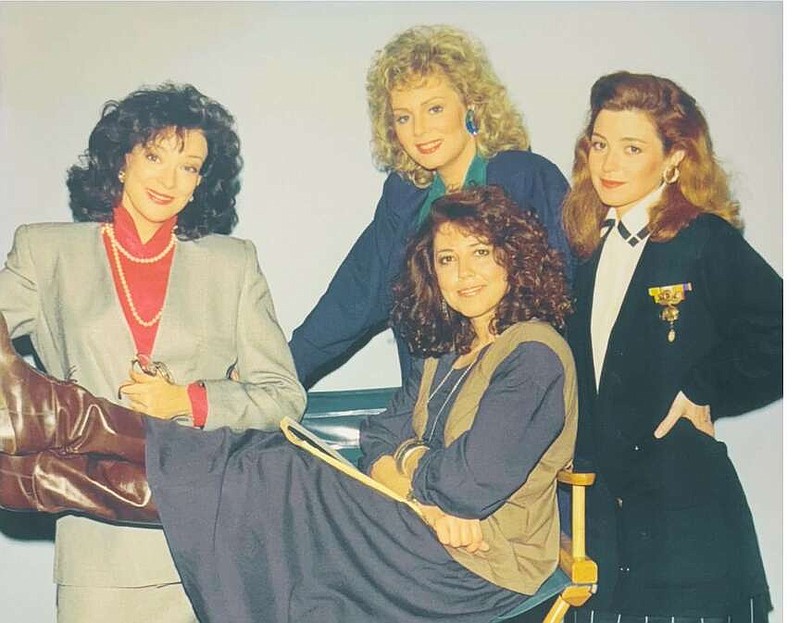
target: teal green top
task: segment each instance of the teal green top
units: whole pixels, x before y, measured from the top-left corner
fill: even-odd
[[[421,226],[430,215],[431,206],[434,201],[446,194],[446,187],[440,175],[435,173],[433,181],[428,192],[427,196],[420,209],[417,219],[417,229]],[[487,179],[487,161],[476,153],[467,172],[462,188],[486,185]]]

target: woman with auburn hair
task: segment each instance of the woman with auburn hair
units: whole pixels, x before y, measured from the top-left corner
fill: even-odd
[[[189,427],[275,428],[284,415],[299,419],[305,407],[305,394],[297,379],[286,340],[278,324],[269,291],[252,243],[227,236],[237,221],[236,204],[242,160],[233,116],[221,105],[192,86],[166,83],[155,88],[141,88],[118,101],[107,101],[79,162],[69,169],[67,184],[75,223],[46,223],[20,226],[0,278],[0,310],[13,337],[29,335],[45,368],[52,374],[73,379],[92,392],[158,418],[180,418]],[[188,623],[196,621],[161,530],[150,527],[120,526],[71,513],[58,517],[55,543],[58,622],[63,623]],[[0,397],[0,410],[15,410],[15,431],[21,439],[35,439],[55,416],[46,409],[54,398],[47,390],[24,412],[15,407],[19,393]],[[97,484],[102,475],[64,455],[52,454],[47,461],[51,475],[73,472],[75,477]],[[228,369],[236,363],[238,383],[227,377]],[[2,445],[2,452],[15,451],[14,446]]]
[[[417,26],[400,33],[376,53],[367,75],[367,90],[372,129],[372,148],[377,167],[389,173],[373,219],[353,246],[318,303],[292,335],[290,345],[301,380],[307,388],[352,355],[369,337],[386,328],[391,306],[391,283],[400,272],[406,242],[427,218],[433,201],[446,193],[477,185],[499,184],[522,209],[536,214],[546,230],[551,246],[562,253],[569,279],[572,264],[571,253],[562,227],[561,204],[568,185],[556,165],[529,150],[529,141],[522,119],[496,75],[481,44],[466,33],[449,26]],[[411,361],[407,346],[395,331],[403,379],[408,376]]]
[[[201,431],[146,417],[93,397],[75,384],[54,381],[35,372],[12,351],[0,317],[0,506],[11,509],[78,510],[110,520],[163,524],[179,572],[199,618],[210,623],[374,621],[485,623],[532,595],[557,567],[560,531],[556,495],[556,473],[571,461],[578,422],[573,360],[566,342],[557,332],[570,308],[560,257],[547,245],[545,232],[530,214],[521,212],[499,188],[485,187],[454,193],[438,200],[411,244],[397,288],[393,320],[419,358],[386,412],[368,418],[361,427],[362,470],[413,504],[419,513],[344,474],[271,432]],[[16,421],[33,410],[48,415],[37,434],[17,435]]]
[[[575,622],[680,623],[766,623],[771,604],[750,510],[724,443],[714,440],[714,421],[766,405],[782,396],[782,280],[738,232],[739,206],[731,197],[726,175],[716,161],[706,121],[695,100],[673,81],[651,75],[620,72],[598,78],[591,90],[589,123],[576,144],[572,189],[564,204],[565,229],[580,261],[575,278],[576,312],[569,320],[568,337],[576,359],[581,410],[576,461],[586,461],[599,476],[586,501],[589,551],[599,563],[600,589],[590,605],[575,613]]]

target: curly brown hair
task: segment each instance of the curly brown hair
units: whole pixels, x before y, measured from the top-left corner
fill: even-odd
[[[508,291],[499,304],[492,325],[492,331],[497,335],[518,322],[536,319],[548,322],[559,330],[563,328],[566,315],[571,312],[571,302],[568,292],[561,255],[548,245],[546,233],[534,214],[521,211],[498,185],[472,188],[443,196],[433,203],[430,217],[409,243],[404,269],[394,286],[394,304],[391,314],[391,323],[408,343],[412,353],[419,356],[438,356],[454,351],[463,354],[469,351],[476,336],[469,319],[449,308],[443,309],[443,298],[435,275],[433,245],[435,235],[444,224],[450,224],[493,247],[495,260],[507,271]]]

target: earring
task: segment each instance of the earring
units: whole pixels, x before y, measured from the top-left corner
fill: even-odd
[[[192,194],[189,199],[189,203],[190,202],[194,201],[194,195]]]
[[[678,181],[680,174],[680,170],[676,165],[672,165],[663,171],[662,179],[665,184],[672,184]]]
[[[125,177],[125,172],[124,170],[120,170],[118,173],[118,176],[117,176],[120,182],[120,183],[124,183]]]
[[[465,126],[468,133],[472,136],[476,136],[479,132],[479,128],[475,118],[475,114],[474,110],[470,108],[467,111],[465,119]]]
[[[442,315],[443,315],[445,320],[449,322],[450,318],[449,308],[444,298],[441,298],[440,303]]]

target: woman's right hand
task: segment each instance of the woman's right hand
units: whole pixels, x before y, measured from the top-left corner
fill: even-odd
[[[658,439],[663,438],[670,431],[680,418],[688,419],[698,430],[712,437],[715,436],[714,424],[711,418],[711,411],[709,405],[700,405],[693,403],[681,390],[675,398],[666,416],[654,431],[654,436]]]
[[[424,520],[434,531],[441,544],[457,548],[463,549],[472,555],[479,551],[484,552],[489,550],[489,545],[484,541],[479,519],[467,519],[449,515],[434,505],[420,505],[419,506]]]
[[[174,384],[159,375],[152,376],[131,370],[130,379],[122,384],[118,390],[119,396],[127,398],[132,409],[159,419],[170,419],[191,413],[191,402],[189,398],[187,386]]]
[[[481,551],[487,551],[490,547],[483,539],[482,530],[478,519],[466,519],[449,515],[434,505],[425,505],[417,503],[424,521],[432,528],[440,542],[444,545],[463,549],[471,554]],[[374,462],[370,472],[371,477],[404,497],[408,495],[411,483],[410,478],[397,470],[393,455],[384,455]]]

